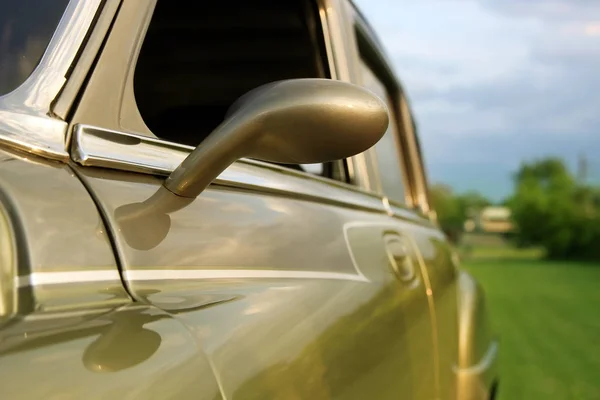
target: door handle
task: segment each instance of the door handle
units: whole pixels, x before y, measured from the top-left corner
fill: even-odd
[[[396,233],[388,233],[384,235],[384,240],[386,251],[390,265],[396,276],[400,281],[409,282],[413,280],[416,276],[413,259],[411,256],[410,245],[407,241],[407,239]]]

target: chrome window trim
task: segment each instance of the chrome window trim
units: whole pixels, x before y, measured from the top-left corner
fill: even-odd
[[[48,285],[75,284],[121,281],[121,278],[118,269],[111,269],[109,270],[72,271],[58,272],[33,272],[27,275],[21,275],[14,278],[14,285],[19,288],[26,287],[34,287]]]
[[[66,121],[69,112],[76,101],[76,98],[87,77],[92,66],[102,48],[102,45],[110,29],[122,0],[103,0],[101,10],[98,10],[97,16],[84,43],[66,82],[58,95],[54,100],[51,106],[50,114]]]
[[[71,141],[71,159],[82,166],[109,168],[155,175],[167,176],[184,160],[194,147],[166,141],[148,136],[122,132],[81,124],[74,125]]]
[[[68,150],[74,161],[83,166],[97,167],[162,176],[168,176],[179,164],[193,148],[159,139],[151,134],[115,126],[106,129],[104,122],[87,124],[76,115],[67,134],[70,139]],[[384,213],[384,209],[381,196],[364,188],[259,161],[245,159],[233,164],[218,177],[214,184],[225,186],[339,205]],[[335,55],[329,59],[330,70],[335,73],[338,79],[351,81],[349,67],[344,59],[339,58],[349,50],[341,33],[349,29],[342,0],[317,0],[326,45]],[[408,209],[398,217],[421,223],[425,222]],[[149,22],[149,18],[136,27],[138,33],[143,32]],[[327,21],[326,27],[322,19]],[[123,103],[120,108],[123,112]],[[279,174],[274,176],[273,171]]]
[[[375,31],[355,4],[350,0],[348,3],[353,12],[353,21],[356,27],[369,42],[369,46],[376,53],[383,66],[387,69],[386,73],[394,80],[397,87],[398,115],[399,129],[404,137],[404,162],[406,168],[403,172],[407,179],[407,206],[433,221],[435,219],[431,212],[430,204],[427,186],[427,176],[423,160],[423,155],[420,151],[419,140],[413,126],[406,126],[407,121],[411,123],[414,115],[409,104],[404,86],[393,68],[393,64]]]
[[[50,41],[39,63],[27,79],[17,88],[11,92],[0,97],[0,143],[47,158],[66,161],[68,157],[65,147],[65,136],[67,124],[60,120],[52,118],[50,110],[52,101],[56,98],[66,81],[68,73],[91,25],[102,0],[70,0]]]
[[[331,32],[329,25],[330,23],[328,19],[328,0],[317,0],[316,4],[318,9],[319,18],[321,25],[321,30],[323,37],[326,55],[328,63],[330,78],[337,80],[339,72],[338,73],[337,66],[333,54],[334,54],[334,50]]]
[[[128,133],[78,123],[73,129],[71,146],[70,150],[71,158],[78,164],[84,166],[105,168],[163,176],[168,176],[195,147],[143,135]],[[251,165],[305,179],[316,181],[345,190],[349,190],[374,199],[381,199],[378,194],[364,190],[359,187],[309,173],[280,166],[275,164],[247,158],[242,158],[237,163]],[[227,170],[217,179],[217,183],[236,182],[236,177],[228,175]]]
[[[19,303],[17,289],[11,280],[17,275],[17,243],[14,226],[11,222],[10,217],[3,203],[0,198],[0,321],[4,320],[11,317],[17,312]]]
[[[29,77],[16,89],[11,92],[0,97],[0,107],[7,110],[43,116],[49,112],[51,103],[65,83],[67,73],[85,37],[98,8],[102,0],[71,0],[68,4],[62,17],[39,63]]]
[[[267,279],[282,280],[294,279],[299,280],[342,280],[369,283],[368,278],[361,274],[334,272],[263,269],[206,269],[202,268],[194,269],[181,269],[161,268],[157,269],[126,270],[124,274],[127,281],[150,281],[189,280],[194,281],[199,280],[244,279],[256,279],[263,280]],[[98,270],[94,271],[39,272],[14,278],[14,285],[18,288],[89,283],[108,282],[121,279],[117,270]]]
[[[73,130],[70,151],[72,160],[81,166],[103,168],[166,177],[173,171],[194,148],[189,146],[141,135],[111,130],[83,124],[76,124]],[[252,159],[241,159],[223,172],[215,181],[216,185],[292,197],[297,199],[310,200],[374,212],[386,213],[381,196],[346,183]],[[398,209],[396,215],[400,218],[422,224],[429,225],[428,221],[421,218],[409,209]]]
[[[364,85],[362,68],[368,69],[385,89],[387,96],[386,103],[391,101],[394,109],[391,116],[390,123],[394,120],[396,127],[396,133],[394,137],[398,153],[402,178],[402,190],[404,194],[404,204],[411,208],[414,203],[414,187],[411,177],[411,166],[402,143],[402,138],[405,134],[396,106],[403,92],[403,87],[395,72],[391,67],[391,63],[379,41],[378,37],[363,18],[359,10],[350,2],[352,29],[356,56],[355,61],[357,65],[361,66],[357,79],[357,84]],[[374,176],[375,182],[369,184],[376,186],[377,192],[386,195],[384,191],[378,161],[379,156],[374,145],[368,156],[370,162],[365,171],[364,180],[368,181]],[[372,53],[369,57],[361,51],[360,44],[361,38],[368,42],[367,46]],[[368,174],[369,166],[373,174]]]
[[[331,43],[331,54],[328,54],[335,65],[336,74],[336,78],[343,81],[356,83],[358,75],[349,60],[353,59],[354,53],[351,36],[353,32],[349,23],[349,10],[347,9],[345,0],[321,0],[327,24],[328,36]],[[364,178],[365,169],[368,162],[366,158],[372,150],[368,150],[362,153],[346,159],[346,163],[348,170],[348,179],[350,183],[367,191],[376,192],[376,185]]]
[[[334,45],[332,37],[332,31],[330,27],[329,15],[331,12],[330,0],[316,0],[315,3],[317,7],[318,17],[320,24],[321,33],[323,38],[325,54],[327,61],[329,72],[329,79],[338,80],[339,73],[338,68],[334,54]],[[353,173],[349,160],[341,159],[332,164],[337,168],[341,179],[345,182],[352,182],[352,171]]]
[[[168,176],[184,159],[195,147],[180,144],[148,136],[111,130],[84,124],[78,124],[74,126],[70,151],[71,157],[78,165],[113,169],[124,171],[163,176]],[[281,180],[276,181],[272,180],[267,181],[259,177],[252,177],[250,173],[235,170],[235,168],[228,168],[217,179],[215,183],[225,186],[242,186],[246,188],[268,188],[290,192],[300,197],[302,193],[301,188]],[[362,190],[352,185],[296,170],[257,160],[243,158],[233,165],[243,164],[270,170],[287,175],[307,180],[314,181],[344,190],[351,191],[375,201],[379,203],[380,197],[376,194]]]

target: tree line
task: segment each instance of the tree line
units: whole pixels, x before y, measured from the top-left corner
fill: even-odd
[[[559,259],[600,260],[600,188],[589,184],[573,175],[562,160],[558,158],[546,158],[522,164],[514,176],[514,189],[512,195],[501,203],[510,209],[512,221],[516,228],[513,239],[516,245],[522,247],[536,246],[544,249],[548,258]],[[464,223],[472,214],[493,203],[478,193],[455,194],[447,185],[433,185],[430,192],[433,207],[436,211],[439,224],[453,242],[458,242],[464,230]]]

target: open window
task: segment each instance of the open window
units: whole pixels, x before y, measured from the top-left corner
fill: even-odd
[[[223,2],[176,1],[158,0],[143,43],[134,74],[134,92],[137,105],[144,122],[153,134],[169,141],[196,146],[224,120],[227,109],[239,96],[263,84],[279,80],[302,78],[326,78],[330,77],[317,5],[309,0],[234,0]],[[334,178],[341,176],[335,165],[287,166]]]

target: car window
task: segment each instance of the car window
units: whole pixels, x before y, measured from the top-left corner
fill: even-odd
[[[14,90],[26,80],[36,67],[50,41],[53,34],[68,3],[68,0],[0,0],[0,95],[6,94]]]
[[[158,0],[137,63],[134,75],[134,90],[137,106],[146,125],[156,136],[170,141],[196,146],[222,122],[229,107],[237,98],[252,89],[272,81],[300,78],[327,78],[329,74],[316,4],[306,0],[236,0],[224,2],[211,2],[209,7],[203,2]],[[324,176],[329,169],[324,165],[284,165]]]
[[[390,116],[390,122],[387,130],[381,140],[374,146],[376,158],[376,167],[379,172],[380,182],[384,195],[391,200],[402,203],[406,202],[406,195],[400,144],[396,107],[393,102],[390,94],[386,87],[365,61],[361,60],[360,65],[363,85],[381,98],[387,104]]]

